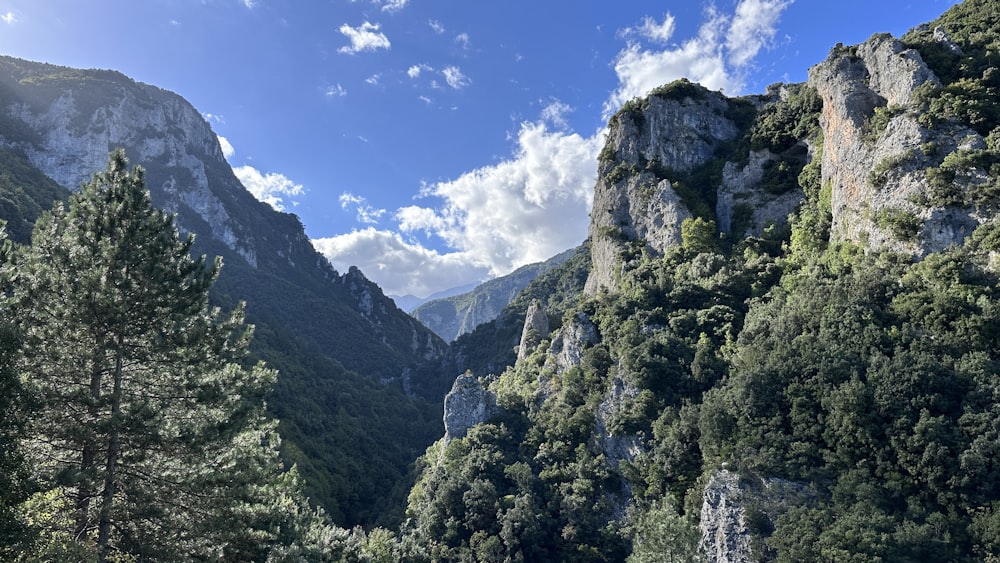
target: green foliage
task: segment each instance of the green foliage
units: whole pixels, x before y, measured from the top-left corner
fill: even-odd
[[[698,547],[700,533],[696,525],[688,518],[680,515],[672,505],[669,499],[664,499],[659,506],[644,512],[636,524],[633,536],[633,550],[627,559],[627,563],[696,563],[705,559]]]
[[[68,211],[59,206],[37,221],[32,245],[20,253],[13,268],[11,309],[25,343],[16,363],[35,402],[24,447],[36,482],[44,489],[25,510],[40,527],[31,529],[50,550],[93,553],[98,561],[129,559],[173,560],[214,557],[239,560],[262,560],[281,551],[307,549],[305,529],[322,529],[318,516],[308,508],[294,473],[282,475],[275,424],[263,418],[263,398],[275,375],[271,370],[246,363],[250,332],[243,324],[241,307],[229,314],[208,306],[208,292],[219,268],[190,257],[191,237],[181,239],[171,217],[152,207],[140,168],[129,171],[122,151],[113,153],[107,168],[70,199]]]
[[[765,106],[759,113],[750,130],[750,149],[755,150],[767,149],[776,154],[782,153],[803,140],[815,136],[819,131],[819,116],[822,105],[822,101],[815,89],[805,86],[789,85],[790,95],[784,100]]]
[[[899,106],[881,106],[875,108],[874,113],[865,124],[865,129],[862,138],[866,143],[873,144],[879,139],[886,129],[890,120],[904,112],[904,108]]]
[[[900,240],[907,241],[916,241],[923,223],[912,211],[900,209],[886,209],[879,212],[875,219],[876,224],[881,228],[887,230]]]
[[[707,89],[699,84],[691,82],[685,78],[681,78],[670,83],[657,87],[650,91],[649,96],[678,101],[683,101],[686,99],[697,101],[705,98],[708,92]]]
[[[684,219],[681,224],[682,247],[694,253],[707,253],[717,251],[719,247],[719,237],[718,230],[714,221],[707,221],[699,217],[692,219]]]

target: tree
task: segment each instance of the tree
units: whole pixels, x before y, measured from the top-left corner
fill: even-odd
[[[24,392],[13,366],[20,344],[15,331],[6,317],[0,320],[0,559],[8,560],[23,538],[24,527],[17,511],[27,496],[27,470],[22,453],[21,446],[24,423]],[[0,263],[5,263],[9,258],[9,243],[4,232],[0,226]]]
[[[295,475],[283,475],[274,423],[263,416],[264,397],[276,374],[264,366],[247,364],[247,348],[252,330],[244,324],[242,306],[227,314],[208,305],[208,292],[222,264],[190,256],[193,237],[181,237],[172,217],[153,207],[139,167],[129,170],[123,151],[112,153],[108,167],[70,199],[68,211],[60,204],[37,221],[31,245],[20,255],[14,277],[13,307],[25,342],[19,367],[40,407],[33,413],[27,450],[40,482],[49,492],[57,490],[72,510],[70,537],[104,561],[114,553],[161,561],[198,559],[264,560],[273,545],[290,546],[299,540],[289,533],[310,528],[313,514],[304,503]]]

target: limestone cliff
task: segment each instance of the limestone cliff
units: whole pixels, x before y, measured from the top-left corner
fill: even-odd
[[[593,294],[603,287],[613,291],[616,287],[616,270],[622,266],[623,255],[632,243],[641,244],[655,256],[670,247],[680,245],[680,222],[693,216],[666,176],[690,171],[710,160],[720,146],[736,137],[739,131],[735,123],[727,114],[729,103],[723,95],[687,82],[678,82],[624,108],[612,118],[600,161],[589,230],[593,265],[586,287],[587,294]]]
[[[933,121],[925,118],[928,97],[942,87],[939,79],[923,60],[920,53],[887,34],[880,34],[855,47],[836,47],[823,62],[810,69],[809,82],[823,98],[823,125],[822,182],[830,190],[832,206],[832,240],[862,243],[870,247],[922,256],[961,242],[985,217],[965,201],[941,201],[927,171],[940,166],[949,156],[986,149],[984,137],[959,120]],[[943,42],[955,47],[940,28],[935,35]],[[986,179],[973,176],[967,182],[982,183]]]

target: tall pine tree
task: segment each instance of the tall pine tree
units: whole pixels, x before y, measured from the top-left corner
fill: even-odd
[[[68,210],[60,205],[37,221],[31,246],[23,251],[15,271],[13,305],[24,340],[20,366],[28,388],[38,401],[38,411],[33,414],[27,450],[38,479],[69,516],[51,520],[71,529],[42,531],[61,534],[102,561],[119,554],[146,560],[259,560],[306,553],[303,536],[310,535],[312,548],[335,541],[304,503],[295,474],[283,474],[277,451],[278,439],[273,421],[265,420],[263,398],[276,374],[262,365],[248,365],[246,353],[251,331],[244,323],[242,308],[227,314],[209,306],[208,292],[222,264],[191,257],[192,236],[180,237],[172,217],[153,207],[139,167],[129,171],[123,151],[114,152],[107,167],[70,199]]]

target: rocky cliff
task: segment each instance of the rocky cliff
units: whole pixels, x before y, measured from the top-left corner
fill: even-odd
[[[873,248],[909,253],[919,257],[961,243],[974,228],[988,219],[981,208],[963,199],[941,198],[934,174],[947,160],[987,149],[985,137],[960,120],[928,120],[929,99],[943,84],[924,61],[919,51],[884,33],[853,48],[836,47],[827,59],[810,70],[809,83],[823,98],[822,124],[823,128],[822,183],[830,189],[832,204],[832,240],[862,243]],[[965,184],[978,185],[986,183],[985,170],[967,170]],[[959,49],[939,27],[933,36],[945,49]]]
[[[971,464],[953,464],[955,451],[975,459],[979,434],[933,444],[942,457],[931,462],[924,444],[924,423],[960,431],[971,404],[951,399],[983,382],[994,389],[995,367],[966,376],[956,357],[996,357],[995,322],[996,217],[1000,207],[1000,75],[997,64],[999,4],[983,0],[963,3],[948,24],[920,27],[898,39],[881,33],[854,47],[837,46],[811,70],[806,84],[773,85],[764,94],[733,99],[681,80],[628,103],[612,118],[600,160],[590,227],[591,265],[579,305],[567,309],[548,335],[539,335],[541,308],[529,308],[516,364],[472,390],[495,397],[499,414],[462,446],[471,460],[505,459],[506,472],[465,467],[461,476],[427,473],[426,481],[446,491],[465,490],[464,514],[439,523],[442,507],[417,515],[461,535],[504,534],[511,520],[527,529],[543,518],[554,539],[534,535],[552,559],[585,552],[618,561],[628,549],[657,561],[698,549],[708,561],[972,559],[997,552],[994,535],[977,517],[950,519],[946,501],[925,495],[932,474],[956,476],[939,487],[954,495]],[[993,514],[1000,488],[969,502],[969,514]],[[907,401],[888,400],[881,414],[873,414],[881,395],[909,392],[912,377],[919,379]],[[559,509],[525,520],[524,507],[539,501]],[[975,337],[941,344],[974,317]],[[928,365],[915,366],[907,358],[917,347]],[[940,392],[923,387],[940,374]],[[504,539],[508,555],[524,548]],[[499,521],[506,527],[495,531],[483,523]],[[995,395],[979,405],[995,410]]]
[[[371,522],[383,511],[396,510],[385,491],[399,488],[414,457],[440,434],[440,395],[417,376],[406,380],[405,392],[427,395],[430,401],[404,396],[403,378],[418,364],[441,357],[447,344],[400,309],[356,268],[341,275],[311,245],[298,218],[256,200],[239,182],[224,158],[216,136],[200,113],[179,95],[136,82],[114,71],[78,70],[0,56],[0,178],[18,178],[17,191],[32,190],[34,197],[12,207],[7,196],[0,207],[1,219],[11,219],[15,240],[27,243],[31,218],[105,167],[110,150],[124,148],[132,164],[142,166],[154,204],[175,213],[179,228],[196,235],[195,252],[223,256],[224,266],[211,298],[223,308],[245,300],[248,321],[256,325],[254,352],[281,372],[268,407],[281,418],[287,460],[297,463],[313,498],[344,526]],[[367,462],[384,468],[377,475],[363,470]],[[374,416],[386,403],[395,405],[391,414]],[[331,433],[353,436],[335,441]],[[365,428],[364,436],[351,428]],[[35,182],[34,176],[52,179]]]

